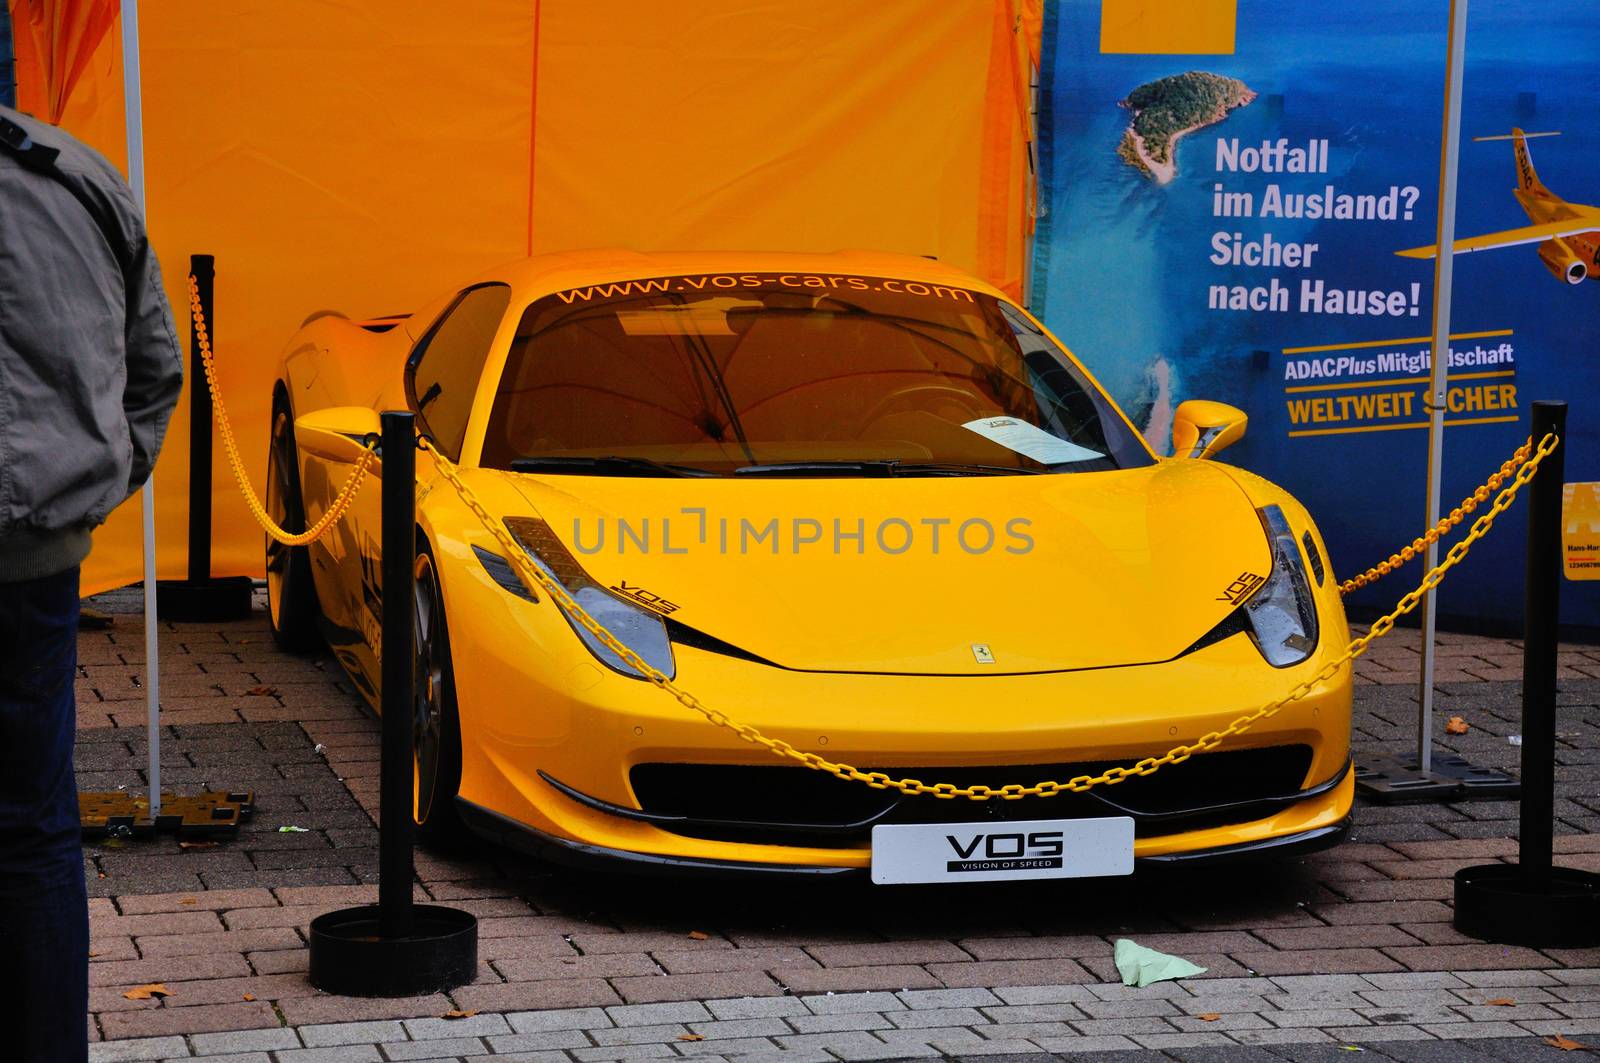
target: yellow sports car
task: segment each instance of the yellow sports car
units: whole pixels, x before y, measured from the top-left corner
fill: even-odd
[[[1176,457],[1158,457],[1088,373],[1030,314],[984,283],[932,260],[881,254],[642,254],[608,251],[541,256],[491,272],[411,315],[358,322],[319,314],[291,340],[273,396],[268,511],[291,529],[319,519],[346,480],[382,409],[406,409],[509,538],[497,538],[424,453],[418,454],[416,820],[425,839],[472,831],[556,859],[599,860],[636,868],[870,875],[882,883],[1129,874],[1137,861],[1226,857],[1328,846],[1346,833],[1352,800],[1349,665],[1276,715],[1192,758],[1085,791],[978,801],[861,784],[775,756],[666,694],[512,565],[501,542],[512,542],[623,644],[710,709],[828,761],[933,783],[1000,788],[1097,774],[1195,741],[1320,672],[1348,643],[1345,618],[1320,535],[1300,503],[1270,482],[1207,459],[1243,434],[1245,415],[1220,403],[1186,402],[1175,414]],[[272,629],[286,649],[328,645],[375,708],[380,614],[378,490],[366,486],[332,533],[307,548],[267,548]]]

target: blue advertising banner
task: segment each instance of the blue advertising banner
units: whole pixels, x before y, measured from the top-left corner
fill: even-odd
[[[8,5],[0,5],[0,105],[15,107],[15,71],[11,19]]]
[[[1041,78],[1041,206],[1032,294],[1033,308],[1114,394],[1161,454],[1169,452],[1172,409],[1188,397],[1230,402],[1249,414],[1247,437],[1222,457],[1284,485],[1304,501],[1320,524],[1341,577],[1382,560],[1423,532],[1433,263],[1448,4],[1346,0],[1338,5],[1239,0],[1233,54],[1102,54],[1100,0],[1059,0],[1047,8]],[[1510,0],[1476,0],[1471,9],[1466,56],[1450,373],[1444,452],[1444,508],[1447,513],[1526,439],[1532,401],[1558,397],[1570,402],[1567,480],[1600,481],[1600,283],[1600,190],[1600,89],[1592,59],[1600,49],[1600,6],[1573,0],[1531,6]],[[1519,505],[1440,591],[1440,616],[1470,625],[1511,626],[1520,619],[1525,515]],[[1563,622],[1600,629],[1600,581],[1564,583]],[[1353,607],[1388,606],[1421,577],[1420,561],[1349,597]]]

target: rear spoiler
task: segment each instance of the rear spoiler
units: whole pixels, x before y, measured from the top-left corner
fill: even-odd
[[[384,315],[353,323],[366,330],[375,333],[384,333],[394,328],[412,315],[408,314],[402,314]]]
[[[322,318],[331,317],[346,321],[353,325],[375,333],[383,333],[389,331],[411,316],[410,314],[399,314],[379,316],[360,321],[350,321],[347,315],[337,310],[319,310],[307,316],[301,325],[301,329]]]

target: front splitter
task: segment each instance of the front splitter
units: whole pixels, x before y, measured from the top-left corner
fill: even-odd
[[[494,844],[563,865],[593,870],[676,877],[703,876],[775,879],[790,877],[809,879],[867,877],[869,868],[795,864],[777,864],[652,854],[609,848],[555,837],[458,797],[457,806],[461,819],[475,834]],[[1349,833],[1353,822],[1348,816],[1340,822],[1288,835],[1208,849],[1136,858],[1135,867],[1145,866],[1200,865],[1291,857],[1325,849],[1340,843]]]

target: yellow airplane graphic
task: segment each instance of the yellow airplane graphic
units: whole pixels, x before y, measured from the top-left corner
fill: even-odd
[[[1600,207],[1569,202],[1557,196],[1541,183],[1533,166],[1525,140],[1531,137],[1559,135],[1555,133],[1527,133],[1515,128],[1511,135],[1473,138],[1480,141],[1511,139],[1513,143],[1517,173],[1517,187],[1513,193],[1533,224],[1458,240],[1452,245],[1456,255],[1495,248],[1536,243],[1540,260],[1553,275],[1571,285],[1577,285],[1594,275],[1590,269],[1600,265]],[[1437,246],[1429,245],[1397,252],[1399,256],[1422,259],[1434,258]]]

